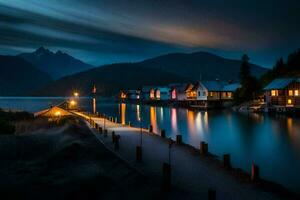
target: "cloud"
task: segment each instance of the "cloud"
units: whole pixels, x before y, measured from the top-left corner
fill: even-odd
[[[103,63],[103,57],[110,57],[109,61],[135,60],[173,51],[189,51],[197,49],[201,49],[218,52],[223,55],[237,55],[246,52],[253,56],[253,61],[260,56],[257,61],[266,64],[262,57],[274,57],[278,55],[284,55],[290,50],[299,46],[300,40],[298,36],[300,31],[298,24],[300,18],[298,1],[288,0],[284,2],[279,0],[267,0],[263,1],[249,0],[242,1],[238,0],[225,1],[211,0],[166,0],[162,1],[124,0],[88,0],[59,0],[0,0],[0,41],[1,45],[27,49],[35,48],[42,45],[54,48],[62,48],[70,50],[86,60],[98,60],[99,64]],[[270,59],[269,63],[275,61]]]

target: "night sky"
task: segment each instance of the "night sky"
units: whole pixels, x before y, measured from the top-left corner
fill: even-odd
[[[13,55],[23,52],[33,51],[40,46],[44,46],[54,51],[60,49],[90,64],[97,65],[108,63],[128,61],[136,61],[166,53],[175,52],[191,52],[200,50],[214,53],[229,58],[240,58],[243,53],[248,53],[252,62],[270,68],[280,56],[284,56],[300,47],[300,1],[287,0],[283,1],[273,0],[191,0],[150,0],[146,1],[138,0],[0,0],[0,54],[8,54]]]

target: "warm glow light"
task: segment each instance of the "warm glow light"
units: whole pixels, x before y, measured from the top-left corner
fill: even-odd
[[[59,117],[61,114],[60,110],[59,112],[58,110],[56,113],[55,111],[55,116]]]
[[[289,96],[293,96],[293,90],[289,90],[288,92]]]
[[[155,93],[154,89],[151,89],[150,92],[150,98],[153,99],[155,98]]]
[[[160,99],[160,90],[156,90],[156,98],[159,99]]]
[[[73,107],[74,106],[76,105],[76,101],[72,100],[71,99],[70,103]]]
[[[294,93],[295,96],[299,96],[299,90],[295,90]]]
[[[277,90],[271,90],[271,96],[277,96],[278,93]]]
[[[177,95],[176,94],[176,90],[174,88],[171,93],[171,95],[172,99],[176,99]]]
[[[74,95],[76,97],[80,96],[79,95],[79,93],[78,92],[74,92],[73,96]]]
[[[291,105],[292,104],[292,100],[290,99],[288,99],[288,104]]]

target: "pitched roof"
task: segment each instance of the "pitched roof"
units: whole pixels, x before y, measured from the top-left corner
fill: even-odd
[[[279,78],[281,79],[276,79],[274,80],[265,87],[264,90],[280,89],[284,89],[286,87],[291,83],[294,81],[299,81],[299,79],[293,78]]]
[[[224,82],[218,81],[201,81],[201,83],[207,90],[212,91],[222,91],[224,84]]]
[[[224,85],[223,90],[224,91],[229,92],[233,92],[237,90],[237,89],[241,87],[240,83],[231,83],[233,84]]]

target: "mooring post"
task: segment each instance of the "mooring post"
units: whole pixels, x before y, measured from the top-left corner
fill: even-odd
[[[115,138],[116,136],[114,131],[112,131],[112,143],[115,143]]]
[[[178,144],[182,144],[182,135],[176,135],[176,143]]]
[[[252,163],[251,178],[252,181],[258,181],[260,179],[259,166],[254,164],[255,163]]]
[[[226,169],[230,169],[231,167],[231,159],[230,154],[224,154],[223,157],[223,165]]]
[[[153,131],[153,127],[150,123],[149,128],[149,132],[152,133]]]
[[[164,138],[166,137],[166,134],[165,129],[162,129],[161,132],[161,137]]]
[[[114,148],[115,150],[119,150],[119,145],[120,135],[116,135],[115,137]]]
[[[208,200],[216,200],[216,190],[212,189],[208,189]]]
[[[206,142],[202,141],[201,140],[200,147],[200,152],[202,155],[206,155],[208,152],[208,144]]]
[[[162,190],[166,192],[170,191],[171,187],[171,165],[168,163],[163,163],[163,169],[162,169],[163,171]]]
[[[142,160],[142,147],[138,145],[137,147],[136,145],[136,160],[137,162],[141,162]]]

